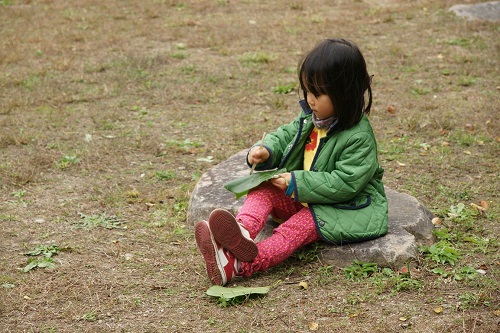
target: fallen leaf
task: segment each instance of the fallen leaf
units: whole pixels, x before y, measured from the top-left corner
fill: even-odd
[[[210,296],[219,297],[224,297],[225,299],[229,299],[234,298],[239,296],[255,294],[266,294],[270,291],[270,287],[246,287],[240,286],[232,288],[219,286],[218,285],[214,285],[207,290],[206,294]]]
[[[402,163],[398,161],[395,162],[399,165],[398,166],[404,167],[405,166],[407,165],[404,163]]]
[[[438,314],[442,313],[443,309],[440,305],[439,307],[434,308],[433,311],[437,314]]]
[[[391,105],[390,104],[387,108],[387,112],[391,113],[389,114],[394,114],[396,111],[395,107]]]
[[[309,322],[309,330],[312,331],[317,331],[319,327],[319,324],[316,322]]]
[[[404,274],[408,273],[408,267],[406,266],[401,268],[400,267],[399,272]]]
[[[403,322],[407,320],[409,318],[403,317],[399,317],[399,320]]]
[[[431,222],[432,222],[433,225],[439,225],[443,222],[442,221],[439,217],[434,217]]]
[[[480,206],[486,210],[488,207],[488,203],[485,201],[481,200],[480,202]]]
[[[302,281],[299,283],[299,287],[302,289],[307,290],[308,288],[308,283],[304,281]]]
[[[480,215],[483,215],[486,209],[481,206],[478,205],[474,203],[470,203],[471,206],[477,210]]]
[[[495,312],[494,310],[494,314],[499,317],[500,317],[500,310],[496,310]]]
[[[468,155],[472,155],[472,152],[466,150],[466,151],[463,152]]]

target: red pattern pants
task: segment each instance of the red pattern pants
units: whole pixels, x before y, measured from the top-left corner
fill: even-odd
[[[250,262],[242,262],[238,275],[245,276],[249,276],[258,271],[263,271],[284,261],[296,250],[321,239],[317,232],[313,218],[309,208],[285,195],[284,191],[274,186],[269,182],[265,182],[249,192],[245,201],[236,219],[239,222],[248,230],[252,239],[263,229],[270,215],[277,219],[285,221],[276,228],[274,230],[272,235],[263,241],[257,243],[258,250],[258,254],[254,260]]]

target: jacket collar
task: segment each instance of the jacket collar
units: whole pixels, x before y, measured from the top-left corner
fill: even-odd
[[[300,105],[303,111],[306,115],[310,115],[314,112],[312,110],[309,106],[306,100],[305,99],[301,99],[299,102]]]

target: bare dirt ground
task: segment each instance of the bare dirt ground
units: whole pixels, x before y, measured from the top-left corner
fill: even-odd
[[[500,27],[497,23],[461,20],[447,10],[456,1],[396,0],[275,1],[175,0],[122,1],[2,0],[0,6],[0,332],[496,332],[500,331],[499,272],[499,58]],[[207,169],[257,141],[262,133],[294,118],[298,110],[296,89],[285,95],[287,85],[297,85],[296,68],[299,57],[323,37],[344,37],[355,41],[363,51],[374,79],[374,105],[371,117],[378,139],[386,186],[415,196],[441,219],[438,238],[446,245],[433,252],[423,248],[420,260],[410,263],[410,272],[381,268],[365,277],[350,279],[344,269],[318,260],[318,247],[307,248],[280,266],[248,279],[235,280],[239,286],[273,286],[268,295],[224,308],[204,293],[209,286],[191,227],[185,224],[188,199],[198,177]],[[308,281],[308,289],[301,288],[294,282]]]

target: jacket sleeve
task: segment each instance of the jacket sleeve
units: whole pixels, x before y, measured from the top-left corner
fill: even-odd
[[[298,170],[292,172],[292,180],[295,184],[294,196],[295,200],[303,203],[332,204],[346,202],[356,197],[365,187],[372,178],[379,167],[377,155],[375,140],[373,136],[365,132],[357,133],[347,140],[345,145],[338,156],[334,155],[327,157],[327,163],[318,165],[319,170],[308,171]]]

